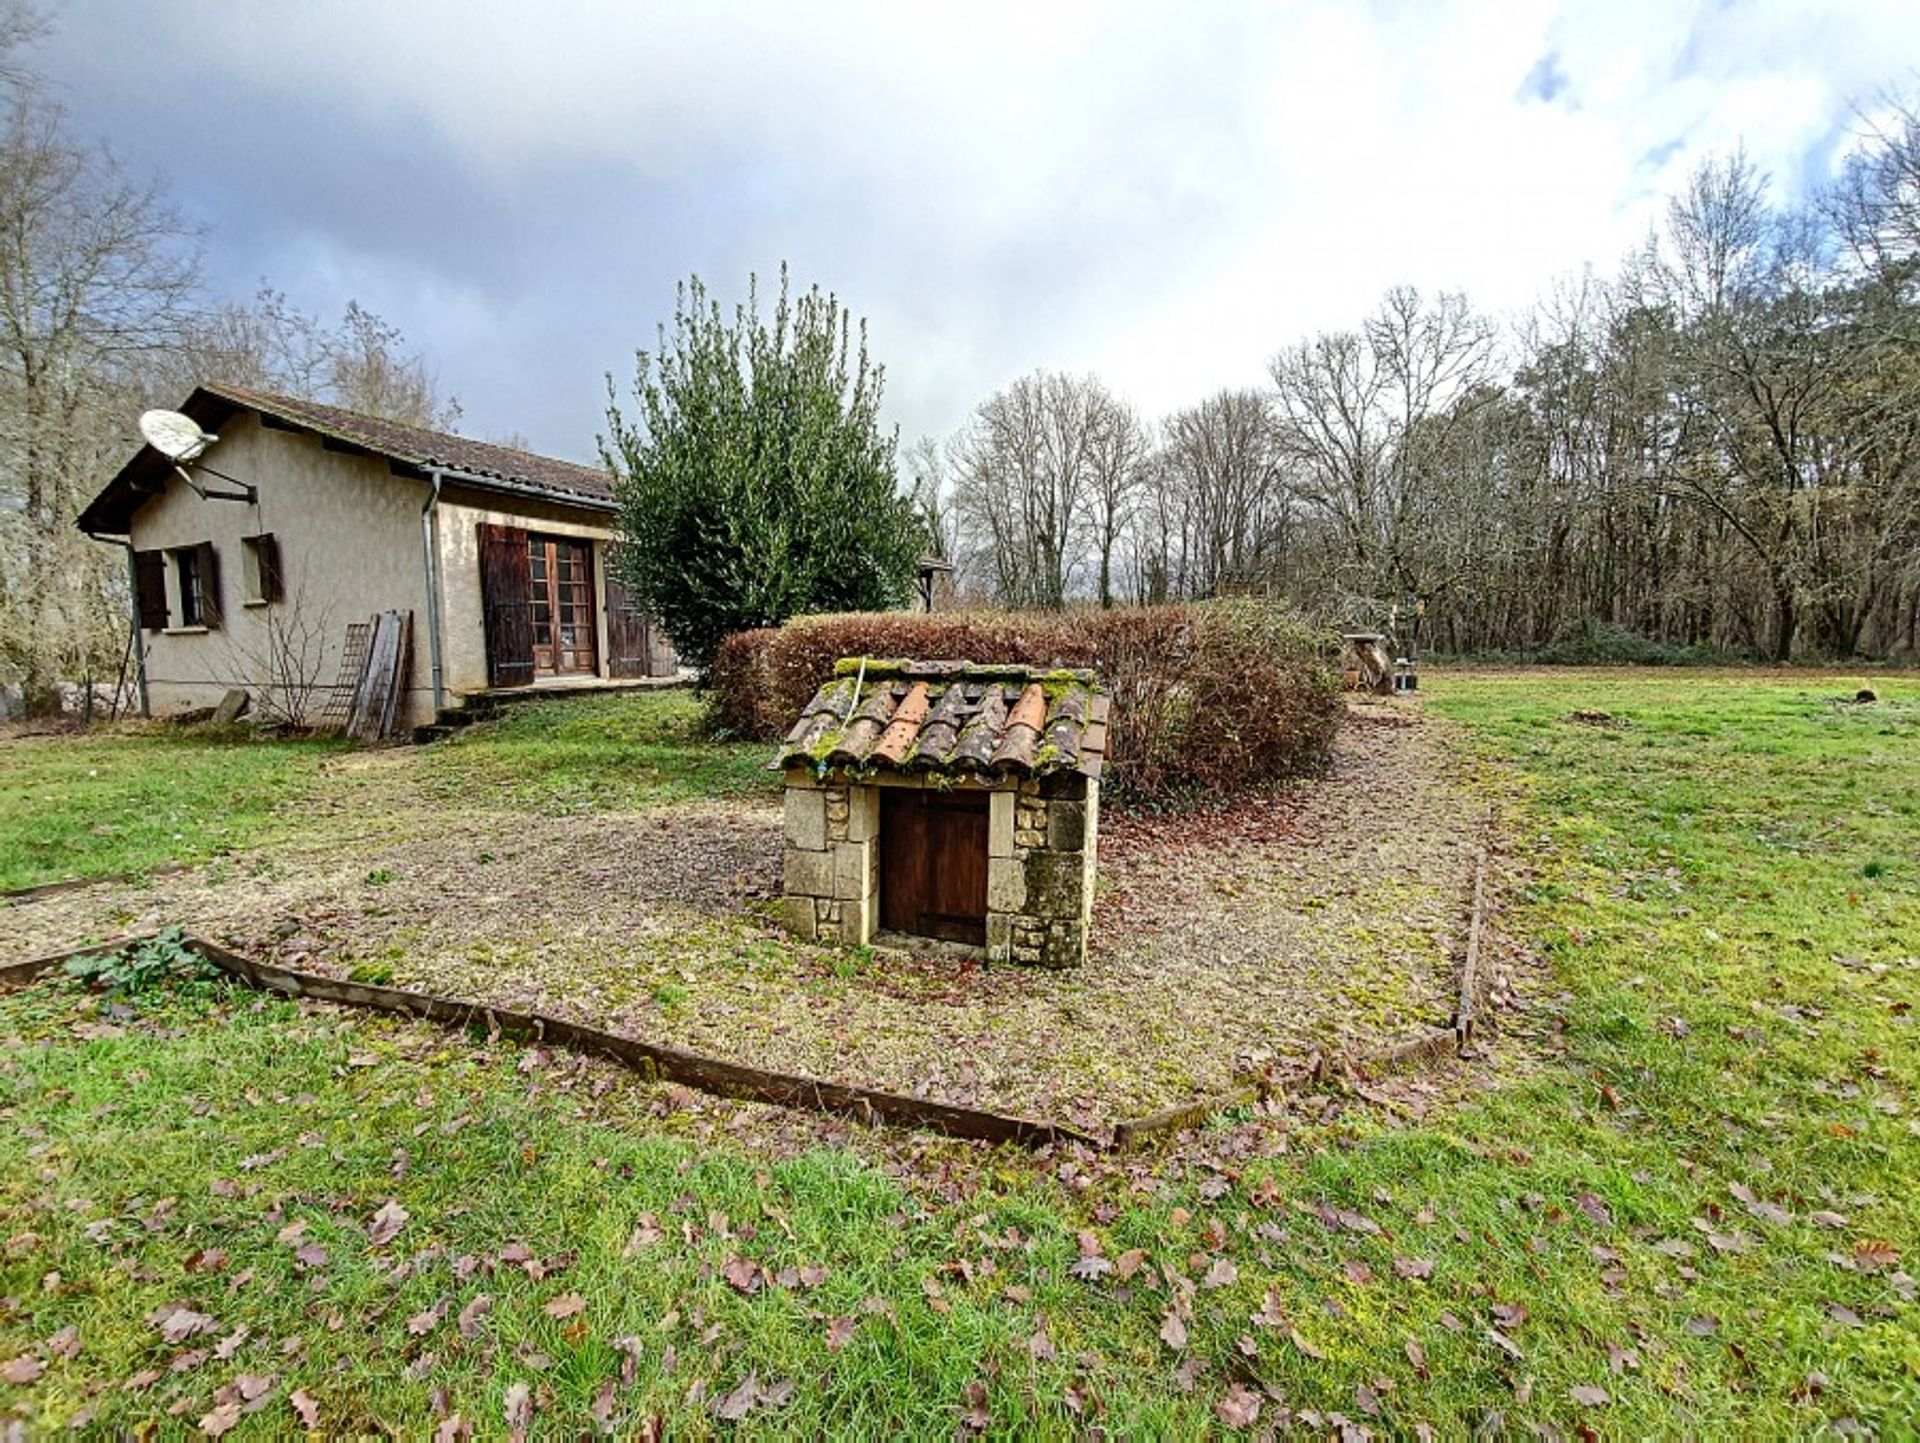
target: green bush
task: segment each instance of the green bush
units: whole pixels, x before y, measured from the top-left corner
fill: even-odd
[[[1337,642],[1271,602],[1236,600],[1187,605],[1062,612],[861,613],[797,618],[779,629],[762,629],[730,636],[717,652],[710,679],[711,717],[716,728],[730,735],[771,740],[781,737],[841,657],[909,658],[1092,668],[1113,698],[1107,785],[1121,799],[1159,805],[1227,794],[1322,769],[1343,709],[1336,666]]]
[[[1583,618],[1558,627],[1547,645],[1537,651],[1533,659],[1546,664],[1575,665],[1706,665],[1726,660],[1725,655],[1709,647],[1670,644],[1653,640],[1617,624]]]
[[[897,486],[894,437],[879,424],[883,370],[866,354],[865,327],[816,286],[794,296],[784,265],[771,316],[760,313],[756,285],[729,319],[695,276],[680,290],[672,330],[662,329],[658,350],[637,353],[631,418],[610,398],[602,456],[617,477],[621,537],[613,565],[639,602],[660,618],[680,657],[707,672],[725,635],[813,610],[883,607],[906,600],[925,539],[912,502]]]

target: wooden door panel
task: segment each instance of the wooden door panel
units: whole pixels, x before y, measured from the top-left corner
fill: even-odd
[[[643,678],[650,675],[651,628],[645,612],[639,608],[628,588],[614,576],[610,575],[605,580],[607,619],[608,675],[615,678]]]
[[[549,537],[530,536],[526,548],[533,673],[538,676],[592,674],[597,671],[597,645],[591,548],[588,543]]]
[[[483,621],[489,685],[494,687],[525,686],[533,680],[536,666],[530,601],[529,552],[525,530],[482,523],[479,528]]]
[[[988,842],[988,798],[986,793],[967,792],[945,793],[882,787],[881,792],[881,924],[885,929],[978,945],[985,943]]]
[[[926,851],[919,794],[884,786],[880,790],[880,918],[883,929],[915,934],[927,887]]]

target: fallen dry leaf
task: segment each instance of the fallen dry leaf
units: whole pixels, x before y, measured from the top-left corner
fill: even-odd
[[[1261,1309],[1250,1316],[1250,1320],[1255,1326],[1276,1328],[1286,1323],[1286,1315],[1277,1290],[1270,1287],[1265,1293]]]
[[[962,1431],[972,1434],[984,1433],[991,1425],[992,1419],[988,1404],[988,1391],[985,1382],[975,1380],[967,1384],[963,1390],[959,1426]]]
[[[173,1307],[160,1309],[157,1314],[149,1316],[168,1343],[178,1343],[197,1334],[215,1330],[218,1326],[216,1320],[210,1316],[185,1307]]]
[[[1048,1362],[1056,1361],[1057,1354],[1048,1330],[1046,1318],[1043,1314],[1038,1318],[1036,1330],[1026,1343],[1028,1354],[1037,1361]]]
[[[320,1410],[318,1401],[302,1389],[294,1389],[288,1400],[305,1428],[309,1430],[317,1430],[319,1426]]]
[[[1325,1360],[1326,1356],[1325,1352],[1315,1345],[1295,1328],[1289,1328],[1289,1338],[1296,1349],[1304,1355],[1319,1360]]]
[[[1179,1352],[1187,1347],[1189,1334],[1186,1325],[1176,1312],[1169,1310],[1165,1316],[1158,1335],[1168,1348]]]
[[[569,1292],[558,1296],[544,1305],[543,1312],[551,1318],[558,1320],[574,1317],[584,1311],[586,1305],[584,1297],[576,1292]]]
[[[367,1227],[368,1238],[371,1246],[380,1247],[391,1241],[401,1230],[409,1219],[410,1213],[395,1200],[389,1200],[374,1214]]]
[[[523,1436],[530,1425],[533,1414],[531,1391],[524,1382],[516,1382],[508,1387],[503,1397],[503,1413],[506,1426],[516,1435]]]
[[[461,1309],[457,1319],[457,1328],[462,1338],[472,1338],[479,1332],[479,1320],[491,1311],[492,1301],[489,1295],[482,1294],[477,1296]]]
[[[22,1385],[33,1383],[45,1373],[45,1362],[39,1358],[31,1355],[20,1355],[0,1366],[0,1378],[11,1384]]]
[[[1251,1427],[1257,1422],[1262,1402],[1260,1395],[1239,1384],[1233,1384],[1215,1407],[1216,1414],[1228,1428],[1243,1429]]]
[[[1876,1271],[1890,1269],[1896,1266],[1901,1258],[1897,1247],[1889,1241],[1881,1239],[1869,1239],[1856,1244],[1853,1254],[1856,1263],[1866,1271]]]

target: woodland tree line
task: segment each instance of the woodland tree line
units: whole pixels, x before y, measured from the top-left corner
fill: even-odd
[[[882,372],[832,296],[782,293],[769,323],[749,305],[730,326],[705,294],[686,293],[658,357],[641,356],[631,426],[612,403],[603,448],[634,520],[658,500],[710,544],[671,549],[704,565],[699,613],[713,624],[686,640],[703,665],[722,631],[777,623],[795,612],[901,602],[922,545],[956,560],[967,597],[1013,607],[1106,606],[1253,593],[1286,599],[1315,621],[1412,629],[1425,650],[1526,652],[1594,626],[1658,645],[1774,657],[1920,653],[1920,110],[1889,102],[1861,130],[1835,181],[1817,196],[1783,205],[1742,153],[1711,161],[1671,201],[1662,226],[1611,275],[1566,280],[1517,322],[1498,324],[1459,295],[1393,288],[1359,325],[1287,345],[1261,377],[1151,423],[1094,377],[1036,371],[984,401],[957,435],[896,452],[876,422]],[[76,127],[26,63],[47,22],[19,0],[0,0],[0,690],[47,710],[72,682],[113,680],[127,653],[125,556],[78,534],[72,519],[138,443],[132,419],[212,376],[442,428],[460,413],[394,327],[351,302],[337,326],[300,311],[267,284],[245,303],[219,299],[202,272],[199,229],[156,183],[131,176]],[[676,451],[732,435],[722,467]],[[650,597],[657,587],[629,533],[629,574]],[[843,561],[824,568],[794,554],[796,535]],[[742,531],[740,506],[758,504],[760,524]]]
[[[350,302],[337,326],[300,311],[269,286],[245,303],[218,299],[206,282],[199,255],[201,230],[170,203],[163,185],[128,175],[110,154],[80,132],[27,63],[48,24],[38,12],[16,3],[0,6],[0,689],[21,696],[29,712],[57,709],[63,684],[114,681],[128,643],[126,556],[77,532],[75,516],[139,444],[133,420],[146,406],[177,405],[197,380],[209,377],[306,396],[401,420],[443,425],[458,416],[458,405],[442,396],[427,365],[382,318]]]
[[[1776,205],[1766,179],[1740,152],[1703,165],[1669,205],[1663,226],[1611,276],[1565,281],[1515,324],[1499,326],[1462,296],[1394,288],[1356,328],[1317,335],[1280,350],[1261,383],[1221,392],[1152,424],[1095,378],[1038,371],[989,398],[944,446],[927,439],[906,450],[905,465],[929,533],[976,597],[1015,606],[1164,601],[1249,591],[1280,596],[1328,622],[1417,624],[1422,645],[1452,652],[1532,651],[1578,628],[1616,628],[1655,643],[1768,657],[1914,654],[1920,618],[1920,111],[1894,105],[1859,135],[1835,184],[1803,204]]]

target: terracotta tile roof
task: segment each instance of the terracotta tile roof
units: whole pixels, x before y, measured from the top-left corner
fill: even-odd
[[[223,382],[209,382],[198,386],[179,408],[208,430],[216,431],[240,411],[255,411],[279,426],[316,435],[326,441],[387,459],[394,466],[422,472],[431,466],[457,473],[475,487],[536,496],[600,512],[610,512],[615,504],[613,477],[603,468],[569,462],[417,426],[408,425],[328,405]],[[149,446],[140,446],[76,519],[80,529],[91,534],[127,535],[135,511],[169,484],[172,463]],[[208,458],[219,465],[217,447]]]
[[[241,407],[257,411],[411,465],[440,467],[602,503],[614,500],[613,477],[603,468],[578,464],[439,431],[388,420],[323,404],[217,381],[203,384],[199,389]]]
[[[818,690],[787,737],[779,765],[942,773],[957,776],[988,774],[1039,776],[1070,769],[1098,778],[1105,760],[1110,702],[1089,671],[977,665],[953,661],[866,661],[846,658],[837,664],[835,678]]]

